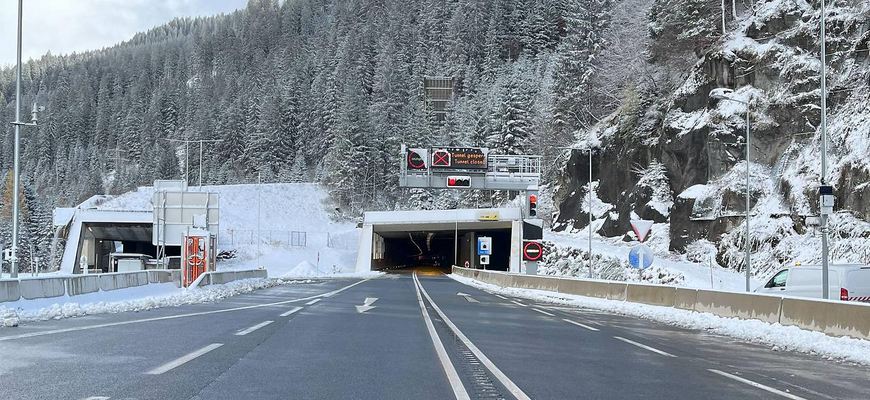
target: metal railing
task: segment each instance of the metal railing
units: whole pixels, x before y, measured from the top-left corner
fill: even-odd
[[[275,245],[283,245],[291,247],[307,247],[307,231],[275,230],[238,230],[228,230],[220,233],[219,242],[224,245],[252,245],[257,243]]]

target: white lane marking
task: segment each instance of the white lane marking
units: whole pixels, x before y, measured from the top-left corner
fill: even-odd
[[[472,303],[479,303],[479,301],[473,298],[468,294],[460,292],[458,292],[457,295],[463,297],[467,302]]]
[[[614,336],[615,339],[625,342],[646,350],[665,356],[676,358],[677,356],[654,348],[619,336]]]
[[[495,294],[495,296],[504,300],[509,300],[509,299],[501,295],[497,294]]]
[[[208,311],[151,318],[93,325],[44,331],[10,336],[0,337],[0,342],[12,340],[43,336],[55,334],[72,332],[133,324],[199,316],[266,307],[287,304],[309,300],[324,295],[321,294],[302,298],[278,302],[224,309]],[[336,294],[365,282],[373,278],[368,278],[345,287],[329,293]]]
[[[84,399],[85,400],[106,400],[110,399],[110,397],[104,396],[91,396]]]
[[[285,317],[302,310],[302,307],[294,307],[294,308],[279,315],[282,317]]]
[[[526,304],[521,303],[517,301],[511,300],[509,301],[517,305],[524,307],[526,307]]]
[[[357,312],[360,313],[364,313],[370,310],[377,308],[378,307],[371,305],[373,304],[379,299],[377,298],[368,298],[368,296],[365,300],[363,305],[361,305],[355,306]]]
[[[320,298],[316,298],[304,304],[308,305],[312,305],[320,301],[322,299]]]
[[[454,366],[450,360],[437,332],[435,329],[422,298],[416,277],[416,270],[413,275],[417,299],[422,312],[425,323],[431,339],[436,349],[436,352],[453,390],[456,400],[471,400]]]
[[[444,322],[463,343],[475,356],[492,374],[513,396],[519,400],[530,400],[530,397],[526,394],[511,380],[468,339],[437,305],[428,294],[417,277],[413,276],[422,293],[434,309]]]
[[[584,328],[591,331],[599,331],[599,329],[590,326],[571,320],[567,319],[563,319],[563,321],[567,322],[574,325]]]
[[[535,307],[531,308],[531,309],[542,314],[547,315],[552,317],[555,316],[555,315],[546,311],[540,310],[542,309],[534,308]]]
[[[178,367],[192,360],[208,353],[224,345],[220,343],[214,343],[188,354],[168,363],[147,372],[150,375],[159,375]]]
[[[714,369],[707,369],[711,372],[749,385],[769,392],[789,399],[798,400],[805,400],[804,398],[785,392],[779,390],[759,383],[718,370]]]
[[[255,331],[268,325],[274,322],[275,321],[268,320],[261,323],[245,329],[238,332],[234,334],[237,336],[243,336]]]

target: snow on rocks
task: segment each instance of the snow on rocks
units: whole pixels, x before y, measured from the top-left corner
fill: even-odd
[[[455,275],[448,276],[461,283],[484,290],[511,296],[563,305],[595,309],[617,314],[651,320],[688,329],[705,331],[771,347],[775,351],[793,351],[821,356],[826,359],[870,365],[870,341],[846,337],[832,337],[820,332],[807,331],[793,326],[786,326],[761,321],[719,317],[709,313],[702,313],[679,309],[573,295],[529,289],[506,288]]]

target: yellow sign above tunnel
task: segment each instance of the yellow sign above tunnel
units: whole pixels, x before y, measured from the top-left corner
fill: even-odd
[[[481,221],[499,221],[500,217],[498,212],[479,212],[478,215],[478,220]]]

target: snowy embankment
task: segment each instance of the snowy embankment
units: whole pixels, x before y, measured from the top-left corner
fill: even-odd
[[[220,197],[219,250],[235,254],[232,259],[219,261],[218,270],[254,269],[261,266],[267,269],[270,277],[283,277],[302,263],[311,263],[320,274],[305,273],[303,277],[353,276],[359,239],[359,230],[354,223],[337,220],[336,208],[325,189],[318,184],[298,183],[257,184],[203,186],[202,190],[218,193]],[[134,210],[151,210],[152,187],[144,187],[117,197],[99,206],[103,209]]]
[[[47,299],[25,300],[0,304],[0,320],[17,319],[23,322],[69,318],[95,314],[104,314],[134,311],[145,311],[157,308],[212,302],[232,296],[287,283],[296,283],[273,279],[259,279],[242,280],[220,285],[212,285],[207,287],[186,289],[178,288],[172,283],[154,284],[138,287],[105,292],[103,291],[71,297],[67,296]]]
[[[701,289],[710,289],[741,292],[745,291],[745,275],[729,269],[723,268],[714,262],[706,264],[688,261],[685,256],[674,254],[668,251],[667,224],[655,224],[652,229],[647,243],[657,256],[650,269],[659,269],[680,278],[675,285]],[[633,246],[639,244],[638,241],[624,242],[619,238],[604,238],[593,232],[592,249],[593,254],[614,258],[627,262],[629,252]],[[545,239],[552,242],[558,247],[570,247],[577,248],[585,252],[588,246],[588,231],[584,229],[570,233],[546,231]],[[753,276],[750,284],[753,289],[763,284],[763,280]],[[625,277],[630,281],[638,281],[637,275],[630,274]],[[667,284],[669,282],[654,282]]]
[[[745,320],[719,317],[709,313],[702,313],[666,307],[654,306],[615,300],[602,299],[529,289],[506,288],[451,274],[450,277],[461,283],[484,290],[500,294],[563,305],[587,308],[655,321],[688,329],[699,330],[743,340],[748,342],[770,346],[773,351],[794,351],[822,356],[830,360],[852,362],[870,366],[870,341],[844,337],[832,337],[820,332],[806,331],[793,326],[786,326],[754,320]]]

